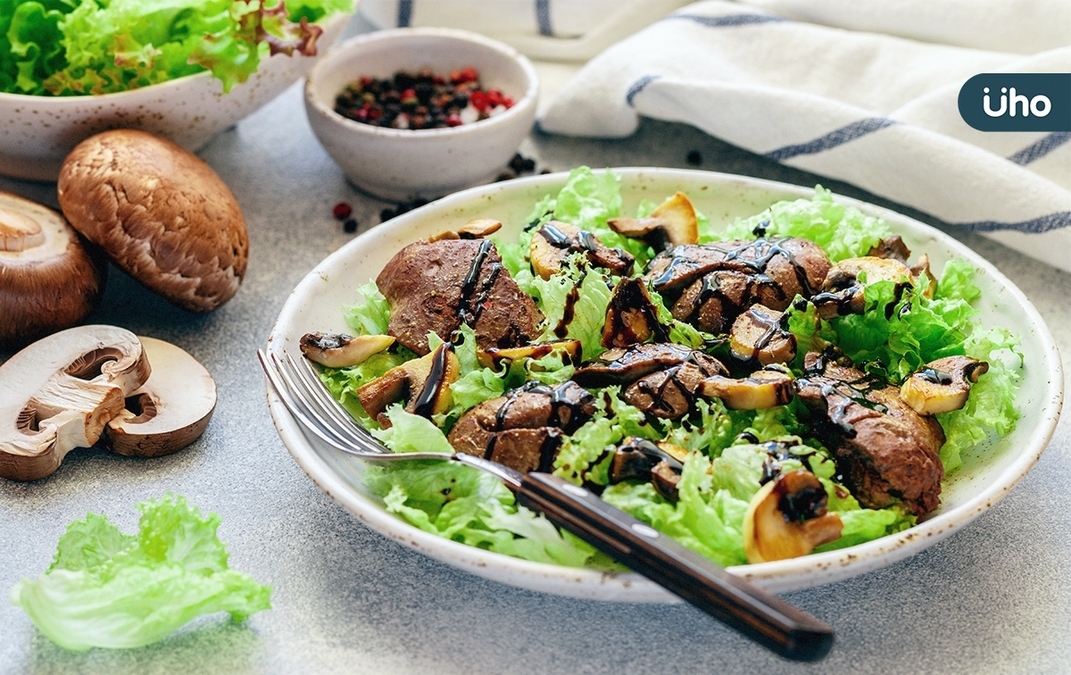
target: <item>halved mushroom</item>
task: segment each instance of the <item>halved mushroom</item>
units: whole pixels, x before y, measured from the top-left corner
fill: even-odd
[[[823,291],[812,296],[810,300],[815,306],[820,317],[825,318],[862,313],[865,309],[864,285],[859,278],[861,274],[865,276],[865,284],[869,285],[879,281],[892,281],[904,290],[914,283],[914,277],[906,264],[895,259],[866,256],[842,260],[830,268],[823,286]]]
[[[429,418],[434,414],[445,412],[452,404],[452,394],[449,385],[456,381],[460,373],[460,365],[457,357],[448,343],[444,343],[426,355],[406,362],[389,370],[385,374],[358,388],[357,393],[359,401],[366,412],[384,426],[389,426],[390,422],[384,412],[390,404],[405,400],[405,409],[409,412]]]
[[[519,347],[478,349],[476,353],[477,359],[481,366],[495,370],[499,369],[504,361],[515,361],[522,358],[539,359],[552,353],[559,352],[563,354],[566,363],[579,363],[581,359],[582,345],[580,340],[566,340],[533,344]]]
[[[619,249],[611,249],[602,244],[595,236],[572,225],[557,221],[549,221],[537,229],[533,234],[529,248],[529,258],[534,272],[544,279],[548,279],[560,270],[567,257],[576,252],[584,253],[591,265],[609,270],[614,275],[626,275],[631,271],[634,260],[631,255]]]
[[[100,437],[106,424],[123,410],[125,398],[149,379],[150,367],[141,343],[133,333],[113,326],[89,325],[60,331],[27,346],[0,366],[0,477],[29,482],[47,476],[56,470],[68,452],[74,448],[92,446]]]
[[[607,315],[602,332],[601,345],[608,348],[624,347],[653,340],[663,342],[667,340],[667,333],[658,321],[656,308],[643,280],[638,278],[625,278],[616,285],[607,308]]]
[[[787,363],[795,359],[797,343],[795,336],[783,327],[784,312],[771,309],[760,304],[752,306],[735,320],[730,331],[730,351],[736,358],[746,361],[755,361],[764,366],[776,363]]]
[[[11,194],[0,192],[0,329],[0,349],[17,349],[47,334],[70,327],[80,322],[98,305],[103,293],[107,269],[107,261],[96,249],[85,246],[78,234],[59,213],[35,202]]]
[[[492,219],[486,218],[472,219],[462,227],[455,230],[446,230],[429,238],[428,241],[433,242],[446,239],[477,239],[486,237],[498,231],[502,226],[502,222]]]
[[[140,337],[141,342],[152,368],[151,374],[142,386],[126,397],[124,409],[108,422],[104,432],[104,441],[115,452],[122,455],[144,457],[157,457],[173,453],[188,446],[200,437],[208,425],[217,400],[215,383],[207,370],[190,354],[176,345],[150,337]]]
[[[701,383],[698,390],[702,396],[720,398],[727,408],[738,410],[759,410],[787,404],[792,398],[794,394],[793,377],[787,369],[779,368],[775,363],[768,367],[757,371],[745,378],[731,378],[717,375],[706,379]]]
[[[936,360],[927,364],[920,370],[911,375],[901,386],[899,398],[919,414],[931,415],[961,409],[967,400],[971,384],[977,382],[979,377],[988,371],[989,363],[965,356],[952,356]]]
[[[616,218],[606,221],[610,228],[624,236],[642,239],[656,250],[661,250],[680,245],[698,243],[698,223],[694,206],[685,194],[678,191],[662,203],[647,217],[638,219],[628,218]]]
[[[782,474],[762,487],[751,499],[743,524],[744,549],[749,563],[755,563],[787,559],[809,554],[816,547],[840,538],[843,524],[838,515],[827,511],[828,496],[819,480],[810,472],[800,469]]]
[[[387,335],[373,335],[351,336],[347,334],[328,334],[316,332],[303,335],[300,340],[299,347],[303,355],[310,360],[326,367],[337,368],[347,367],[362,363],[374,354],[381,352],[389,347],[395,342],[395,338]]]

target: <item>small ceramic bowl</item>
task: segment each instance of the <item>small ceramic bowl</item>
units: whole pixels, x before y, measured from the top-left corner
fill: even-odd
[[[30,180],[55,181],[64,158],[81,141],[99,132],[119,128],[136,128],[164,137],[191,151],[197,151],[218,133],[230,127],[274,98],[305,75],[319,57],[277,55],[263,60],[252,77],[224,95],[220,81],[205,72],[138,89],[105,95],[52,97],[0,93],[0,175]],[[322,22],[323,32],[318,41],[320,56],[342,33],[353,14],[338,14]]]
[[[491,181],[502,172],[533,125],[539,86],[536,73],[530,61],[511,47],[478,34],[451,29],[429,28],[403,28],[372,32],[352,38],[329,51],[312,69],[305,84],[306,109],[311,127],[325,149],[356,187],[377,197],[395,201],[436,198],[467,187]],[[454,127],[416,130],[373,126],[349,119],[334,111],[336,98],[348,84],[364,76],[387,79],[399,71],[414,72],[427,68],[444,77],[454,70],[472,66],[478,70],[483,89],[498,89],[515,102],[510,108],[489,118]]]

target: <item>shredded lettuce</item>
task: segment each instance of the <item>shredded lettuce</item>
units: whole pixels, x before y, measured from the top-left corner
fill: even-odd
[[[84,651],[93,647],[120,648],[138,647],[160,640],[198,616],[227,611],[234,621],[243,621],[255,612],[270,608],[271,589],[228,567],[228,553],[216,535],[221,518],[213,513],[205,517],[181,496],[170,496],[138,504],[141,515],[138,535],[125,535],[103,515],[90,514],[83,520],[71,523],[59,541],[51,568],[35,579],[23,579],[11,589],[10,601],[23,609],[44,634],[63,648]]]
[[[292,0],[289,7],[282,1],[256,0],[48,0],[23,2],[0,0],[0,91],[19,94],[64,96],[115,93],[210,70],[227,92],[255,72],[261,60],[272,54],[315,53],[315,42],[322,29],[309,23],[337,13],[352,11],[352,0]]]

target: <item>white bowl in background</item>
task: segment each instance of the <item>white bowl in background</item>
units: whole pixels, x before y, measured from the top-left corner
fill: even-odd
[[[29,180],[55,181],[64,158],[81,141],[99,132],[120,128],[136,128],[164,137],[192,151],[197,151],[213,137],[264,105],[304,76],[313,64],[342,33],[353,14],[338,14],[323,21],[324,33],[318,38],[318,56],[276,55],[262,60],[256,72],[246,81],[225,94],[220,81],[204,72],[133,90],[103,95],[50,97],[0,93],[0,175]]]
[[[356,187],[375,196],[396,201],[438,197],[471,186],[491,181],[502,172],[534,124],[539,85],[535,69],[528,59],[509,46],[475,33],[442,28],[400,28],[373,32],[357,36],[331,49],[310,71],[305,86],[305,103],[310,125],[322,145]],[[487,119],[450,128],[410,130],[380,127],[353,121],[334,111],[336,98],[348,84],[364,76],[387,79],[399,71],[414,72],[427,68],[440,75],[468,66],[478,69],[484,89],[497,88],[515,101],[513,107]]]
[[[940,507],[923,521],[903,531],[852,547],[784,560],[731,567],[729,571],[777,593],[807,588],[848,578],[889,565],[933,545],[963,528],[1001,499],[1034,466],[1055,430],[1062,404],[1063,380],[1060,357],[1051,335],[1037,311],[1017,287],[981,256],[941,231],[889,210],[837,195],[837,200],[884,219],[916,255],[927,253],[936,271],[952,258],[965,259],[979,271],[975,280],[982,292],[975,321],[984,326],[1004,326],[1020,334],[1025,362],[1024,377],[1016,401],[1021,416],[1014,431],[1002,438],[988,440],[964,453],[964,462],[943,484]],[[343,307],[356,301],[356,286],[374,278],[397,251],[413,241],[464,225],[473,218],[492,218],[505,224],[498,236],[516,235],[535,205],[545,194],[556,194],[568,178],[565,172],[521,178],[463,191],[408,212],[362,234],[325,259],[302,280],[288,298],[268,339],[268,349],[300,358],[299,337],[308,332],[346,332]],[[359,460],[331,451],[303,432],[272,392],[268,394],[269,410],[286,448],[315,483],[368,526],[406,546],[480,576],[527,589],[577,597],[626,602],[680,602],[677,597],[636,573],[614,574],[527,561],[472,547],[419,530],[388,511],[362,484],[363,465]],[[753,214],[780,200],[812,197],[813,190],[759,179],[700,171],[653,168],[611,169],[621,177],[622,213],[634,213],[642,199],[657,203],[677,190],[683,190],[716,229]]]

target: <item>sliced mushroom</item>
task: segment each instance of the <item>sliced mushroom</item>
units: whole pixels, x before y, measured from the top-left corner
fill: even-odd
[[[606,269],[616,275],[627,275],[631,271],[634,261],[631,255],[619,249],[611,249],[602,244],[595,236],[572,225],[557,221],[549,221],[538,228],[533,234],[529,248],[529,258],[534,272],[544,279],[548,279],[560,270],[568,256],[574,253],[584,253],[590,263],[594,266]]]
[[[477,239],[486,237],[498,231],[502,226],[501,222],[493,219],[483,218],[471,220],[462,227],[455,230],[446,230],[429,238],[428,241],[431,242],[442,240],[463,239]]]
[[[793,376],[786,370],[772,365],[740,379],[718,376],[709,377],[699,386],[699,392],[702,396],[720,398],[727,408],[738,410],[759,410],[787,404],[794,395]]]
[[[895,259],[865,256],[843,260],[833,265],[826,277],[822,292],[811,297],[811,301],[815,306],[819,316],[826,319],[849,314],[861,314],[865,309],[865,285],[859,280],[860,274],[865,274],[865,284],[869,285],[879,281],[890,281],[896,283],[901,290],[911,286],[914,280],[911,271],[906,264]]]
[[[123,410],[125,398],[149,379],[150,367],[141,343],[133,333],[113,326],[89,325],[60,331],[29,345],[0,366],[0,477],[28,482],[54,473],[70,449],[93,446],[100,437],[106,424]]]
[[[911,255],[911,251],[906,245],[901,236],[897,235],[892,235],[881,240],[867,252],[867,256],[897,260],[898,261],[906,264]]]
[[[538,343],[525,346],[499,349],[495,348],[477,350],[477,359],[481,366],[498,370],[504,361],[514,361],[525,358],[534,359],[539,359],[552,353],[561,352],[566,363],[580,363],[582,347],[580,340],[563,340],[554,342]]]
[[[141,337],[141,343],[152,367],[151,374],[144,384],[126,398],[124,409],[108,423],[104,431],[104,441],[115,452],[122,455],[144,457],[157,457],[173,453],[186,447],[199,438],[207,427],[217,400],[215,383],[208,371],[190,354],[176,345],[149,337]]]
[[[328,334],[316,332],[303,335],[300,340],[299,347],[303,355],[311,361],[330,368],[341,368],[360,364],[373,355],[387,349],[395,342],[395,338],[385,335],[375,335],[351,336],[347,334]]]
[[[0,318],[0,350],[21,348],[36,339],[79,323],[98,305],[103,293],[108,263],[97,249],[86,247],[78,234],[59,213],[35,202],[0,191]]]
[[[389,420],[384,413],[390,404],[406,400],[405,409],[409,412],[426,417],[445,412],[452,404],[450,385],[459,378],[460,366],[457,357],[447,342],[426,355],[406,362],[389,370],[383,375],[357,389],[358,399],[366,412],[384,426],[389,426]]]
[[[932,415],[957,410],[963,407],[967,400],[971,384],[977,382],[979,377],[988,371],[989,363],[964,356],[950,356],[931,362],[905,380],[900,390],[899,398],[919,414]]]
[[[734,320],[730,333],[730,349],[732,354],[740,360],[757,362],[763,366],[775,363],[787,363],[795,359],[797,344],[795,336],[783,327],[784,312],[771,309],[760,304],[755,304]]]
[[[751,499],[743,524],[744,549],[749,564],[787,559],[809,554],[816,547],[840,538],[843,525],[838,515],[827,511],[828,496],[819,480],[810,472],[800,469],[780,475],[764,485]]]
[[[616,218],[606,221],[610,228],[624,236],[642,239],[656,250],[661,250],[674,246],[698,243],[698,223],[694,205],[684,193],[678,191],[662,203],[647,217],[638,219],[626,218]]]
[[[658,321],[656,308],[643,280],[638,278],[625,278],[617,284],[611,297],[601,338],[601,345],[608,348],[624,347],[653,340],[664,343],[668,337],[664,328]]]

